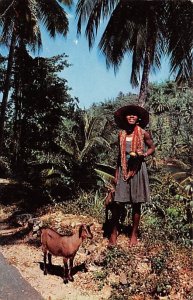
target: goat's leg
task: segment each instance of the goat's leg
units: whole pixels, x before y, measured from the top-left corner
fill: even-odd
[[[52,257],[51,253],[48,253],[48,263],[50,267],[52,264]]]
[[[105,207],[105,223],[107,224],[109,220],[108,216],[109,208],[107,204]]]
[[[63,258],[64,268],[63,266],[64,270],[63,281],[65,284],[68,283],[68,272],[69,274],[68,267],[68,262],[67,264],[68,260],[69,259]]]
[[[44,254],[44,267],[43,272],[44,270],[44,275],[47,275],[47,269],[46,265],[47,255],[47,251],[45,251]]]
[[[74,257],[73,257],[71,258],[70,259],[69,264],[69,268],[68,277],[69,281],[74,281],[73,274],[72,276],[73,263]]]

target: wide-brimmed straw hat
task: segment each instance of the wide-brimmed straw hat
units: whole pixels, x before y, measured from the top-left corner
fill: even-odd
[[[129,105],[122,107],[115,112],[114,115],[115,121],[119,128],[124,129],[126,129],[128,126],[127,119],[126,121],[126,116],[131,114],[139,116],[138,117],[138,123],[140,127],[145,128],[149,122],[149,112],[143,108],[137,105]]]

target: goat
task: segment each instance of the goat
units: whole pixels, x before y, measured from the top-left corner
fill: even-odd
[[[108,223],[109,219],[109,211],[113,212],[112,211],[116,204],[115,205],[114,199],[115,193],[115,189],[113,188],[109,188],[106,195],[105,200],[105,223]],[[120,214],[120,219],[121,223],[123,223],[126,217],[127,213],[127,212],[124,206],[119,206]]]
[[[103,225],[104,232],[104,236],[105,236],[109,237],[111,230],[112,217],[113,211],[118,210],[119,210],[120,213],[119,218],[120,223],[123,224],[125,220],[127,215],[127,211],[124,205],[120,205],[115,202],[114,201],[115,193],[115,189],[112,187],[108,188],[108,189],[106,194],[104,206],[105,206],[105,222]],[[109,212],[111,212],[111,220],[109,217]]]
[[[89,225],[81,224],[78,231],[71,236],[65,236],[58,233],[52,229],[48,228],[41,228],[41,238],[42,250],[44,254],[44,275],[47,275],[47,269],[46,265],[47,253],[48,255],[48,262],[50,266],[52,264],[51,259],[51,255],[64,257],[63,258],[64,267],[63,282],[66,283],[69,281],[74,281],[72,274],[73,262],[75,256],[80,246],[84,239],[89,238],[93,239],[93,235],[91,232],[90,228],[93,224]],[[69,269],[68,266],[68,260],[69,262]]]
[[[111,211],[113,203],[114,197],[114,189],[108,189],[108,191],[105,198],[105,223],[107,223],[109,219],[109,211]]]

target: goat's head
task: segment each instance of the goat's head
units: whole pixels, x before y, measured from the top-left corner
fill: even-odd
[[[85,224],[81,224],[79,228],[79,237],[82,237],[82,239],[90,238],[91,240],[93,237],[93,233],[92,235],[90,227],[94,224],[87,225]]]

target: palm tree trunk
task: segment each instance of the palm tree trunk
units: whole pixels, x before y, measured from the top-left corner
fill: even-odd
[[[145,54],[143,70],[140,88],[139,96],[138,100],[138,104],[143,107],[144,107],[145,103],[146,103],[148,91],[149,81],[149,76],[151,63],[152,49],[152,44],[151,25],[151,21],[149,20],[147,24],[147,38]]]
[[[14,171],[18,169],[19,153],[20,146],[20,142],[21,122],[21,104],[19,100],[21,97],[21,93],[20,89],[19,82],[17,82],[15,88],[15,107],[13,119],[13,131],[12,146],[12,150],[13,156],[12,163],[14,170]]]
[[[142,78],[140,87],[140,91],[139,95],[138,102],[140,106],[144,107],[144,106],[146,102],[148,90],[149,81],[150,65],[150,58],[149,60],[150,55],[150,51],[147,49],[145,53],[144,65],[143,70]]]
[[[19,155],[20,151],[21,135],[21,108],[22,102],[21,104],[22,94],[22,81],[21,74],[20,70],[23,69],[23,52],[28,55],[25,45],[23,41],[21,39],[18,47],[16,52],[15,50],[15,67],[13,84],[14,88],[14,101],[15,107],[14,105],[13,126],[12,147],[13,158],[12,159],[12,163],[14,170],[14,171],[19,169]],[[26,63],[27,65],[27,60]]]
[[[14,32],[14,30],[12,34],[11,44],[9,49],[9,53],[8,60],[7,69],[5,79],[3,96],[1,104],[0,119],[0,155],[2,154],[3,146],[4,133],[5,121],[6,111],[7,107],[8,97],[10,86],[10,82],[12,67],[13,63],[14,53],[16,41],[16,36]]]

